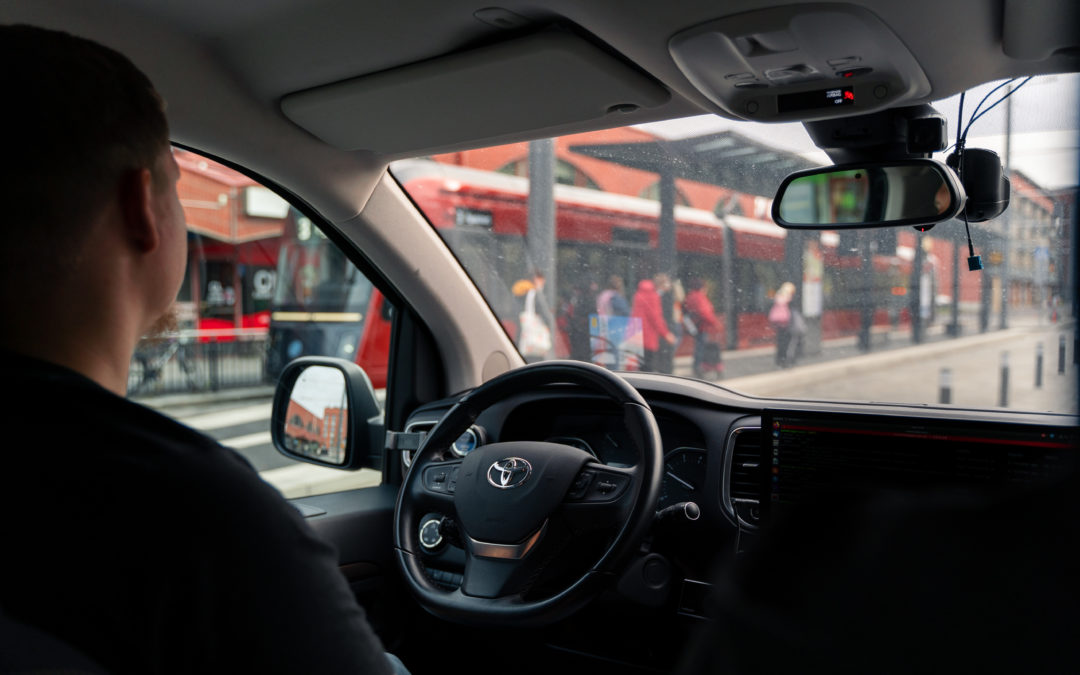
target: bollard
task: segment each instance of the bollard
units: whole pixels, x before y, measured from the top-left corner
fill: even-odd
[[[939,404],[951,404],[951,383],[952,385],[951,369],[947,368],[941,368],[939,376]]]
[[[1008,352],[1004,351],[1001,355],[1001,375],[1000,390],[999,407],[1008,407],[1009,364],[1008,363]]]
[[[1066,336],[1062,333],[1059,337],[1058,362],[1058,374],[1065,374]]]
[[[1035,389],[1041,389],[1043,384],[1043,373],[1044,351],[1043,342],[1038,342],[1036,348],[1035,380]]]

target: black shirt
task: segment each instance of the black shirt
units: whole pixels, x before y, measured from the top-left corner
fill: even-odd
[[[334,549],[316,537],[291,506],[237,454],[208,437],[108,391],[72,370],[0,351],[7,368],[2,503],[4,527],[0,603],[9,615],[63,639],[114,673],[390,673],[390,664],[339,570]]]

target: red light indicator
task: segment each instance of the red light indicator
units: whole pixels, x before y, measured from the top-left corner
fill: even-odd
[[[852,71],[846,71],[843,73],[843,77],[848,78],[853,77],[855,73]]]
[[[845,100],[855,101],[854,100],[854,95],[853,91],[844,91],[843,96]]]

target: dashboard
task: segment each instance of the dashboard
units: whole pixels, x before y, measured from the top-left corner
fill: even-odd
[[[671,573],[664,607],[689,618],[703,614],[703,597],[716,564],[748,546],[771,521],[823,499],[879,493],[884,490],[916,491],[958,487],[1001,489],[1057,478],[1075,467],[1078,436],[1075,418],[1066,415],[841,403],[788,401],[747,397],[708,384],[648,375],[630,375],[625,378],[642,393],[654,412],[664,447],[663,479],[658,511],[671,517],[657,518],[648,541],[649,555],[660,556]],[[613,468],[632,465],[631,443],[617,407],[606,399],[579,389],[556,385],[521,393],[485,410],[450,451],[459,458],[485,443],[508,441],[547,441],[578,447]],[[439,537],[429,518],[425,562],[433,579],[451,589],[459,578],[463,557]],[[421,434],[432,428],[455,401],[445,400],[423,406],[411,415],[407,431]],[[680,507],[692,501],[700,514],[693,519]],[[408,469],[410,452],[402,454],[403,468]]]

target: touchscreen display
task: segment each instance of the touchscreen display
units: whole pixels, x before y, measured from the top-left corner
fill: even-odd
[[[940,486],[983,485],[1004,487],[1051,478],[1062,473],[1075,459],[1077,432],[1072,427],[1020,426],[975,422],[774,410],[763,413],[762,463],[767,469],[762,488],[763,516],[776,515],[788,507],[845,491],[855,492],[870,489],[922,489]]]

